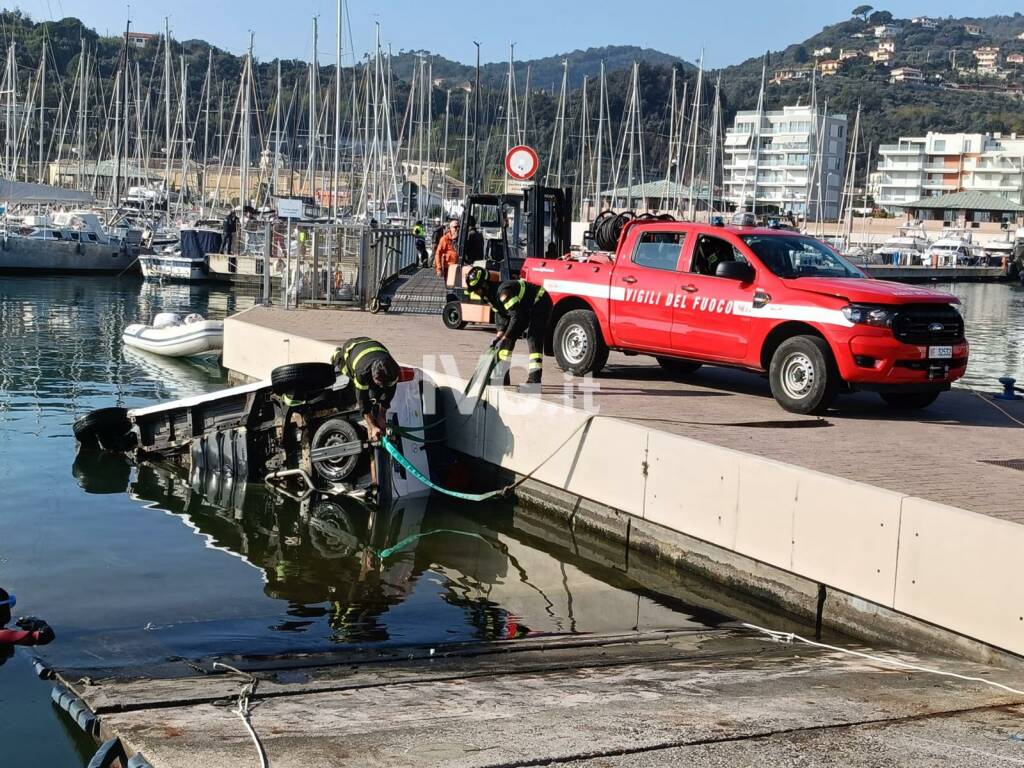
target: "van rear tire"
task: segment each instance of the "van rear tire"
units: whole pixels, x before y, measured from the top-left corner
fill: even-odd
[[[554,356],[561,369],[579,376],[600,372],[607,362],[609,350],[604,340],[595,314],[591,310],[581,309],[568,312],[558,320],[553,336]]]

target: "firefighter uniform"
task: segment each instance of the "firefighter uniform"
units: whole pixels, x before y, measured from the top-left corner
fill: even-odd
[[[336,350],[332,361],[339,373],[346,375],[354,389],[363,417],[375,415],[382,421],[395,394],[399,377],[399,367],[384,345],[367,337],[358,337],[349,340]],[[379,361],[384,363],[387,375],[383,384],[378,384],[373,380],[372,371],[374,364]]]

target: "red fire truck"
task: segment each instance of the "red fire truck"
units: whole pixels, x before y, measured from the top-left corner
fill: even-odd
[[[614,252],[591,251],[560,258],[529,258],[521,271],[528,281],[544,286],[554,301],[549,349],[562,369],[579,375],[602,370],[611,349],[653,355],[668,373],[687,376],[705,364],[725,365],[768,374],[772,393],[782,407],[794,413],[817,413],[825,410],[840,391],[871,390],[895,408],[925,408],[965,372],[969,349],[955,295],[871,278],[820,241],[790,230],[655,220],[632,220],[622,225]]]

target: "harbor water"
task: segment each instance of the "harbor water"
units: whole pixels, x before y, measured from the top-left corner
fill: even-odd
[[[612,568],[584,561],[544,532],[525,529],[509,506],[451,507],[432,500],[373,515],[362,508],[320,498],[305,505],[273,499],[262,487],[193,488],[172,472],[155,467],[130,467],[120,456],[77,454],[71,423],[89,410],[116,403],[131,407],[222,388],[223,371],[136,354],[121,347],[121,328],[158,311],[197,311],[215,318],[243,308],[252,301],[205,288],[142,285],[138,281],[107,278],[0,278],[0,526],[0,584],[18,595],[16,615],[39,615],[52,623],[58,639],[46,648],[20,649],[0,667],[0,764],[81,768],[95,748],[49,701],[49,685],[34,679],[29,659],[36,653],[54,666],[92,676],[172,669],[184,660],[240,653],[262,655],[358,648],[384,648],[514,639],[527,636],[713,626],[729,618],[686,599],[686,591],[653,591]],[[398,544],[399,550],[381,560],[380,551]]]

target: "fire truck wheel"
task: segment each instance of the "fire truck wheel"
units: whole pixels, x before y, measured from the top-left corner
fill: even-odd
[[[569,311],[558,322],[554,331],[553,344],[556,361],[561,369],[577,375],[600,372],[606,363],[609,353],[596,318],[593,311],[583,309]]]
[[[461,305],[460,301],[449,301],[443,309],[442,317],[444,324],[448,329],[455,330],[460,330],[466,327],[467,323],[462,320]]]
[[[820,337],[804,335],[791,337],[780,344],[772,358],[769,370],[770,385],[773,396],[784,409],[792,413],[805,414],[821,413],[828,408],[838,391],[839,377],[828,343]]]
[[[676,358],[657,356],[656,360],[665,371],[672,376],[685,376],[693,373],[702,367],[701,363],[693,361]]]
[[[273,369],[271,376],[272,388],[275,394],[292,396],[317,394],[323,390],[333,385],[336,379],[334,368],[330,363],[309,362],[284,365]]]

